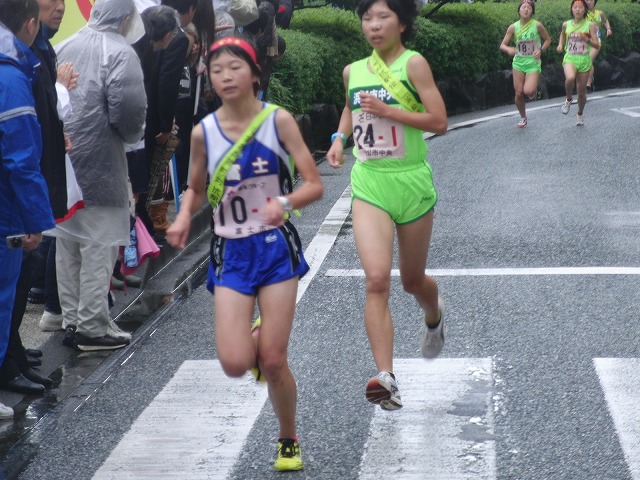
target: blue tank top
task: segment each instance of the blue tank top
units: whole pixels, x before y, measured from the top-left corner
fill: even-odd
[[[279,137],[275,119],[278,110],[274,110],[263,122],[252,139],[245,147],[227,173],[223,197],[213,213],[214,225],[214,232],[219,236],[232,239],[245,237],[277,228],[273,226],[264,224],[261,214],[262,209],[269,200],[292,192],[292,167],[289,161],[289,155]],[[216,116],[213,112],[200,121],[203,128],[207,157],[207,170],[211,177],[218,164],[234,144],[221,130]]]

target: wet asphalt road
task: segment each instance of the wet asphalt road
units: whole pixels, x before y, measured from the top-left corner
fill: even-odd
[[[593,94],[585,110],[585,127],[575,127],[575,104],[567,117],[560,113],[559,100],[529,103],[529,126],[518,130],[512,106],[449,119],[453,128],[446,136],[429,139],[429,157],[439,195],[428,269],[495,269],[495,275],[439,275],[440,292],[447,303],[447,342],[442,358],[490,358],[493,366],[492,410],[496,460],[495,479],[632,479],[593,364],[594,357],[640,358],[637,324],[640,308],[639,275],[594,275],[587,270],[575,275],[512,274],[514,268],[607,267],[640,267],[640,195],[638,166],[640,90],[623,95],[606,92]],[[131,346],[104,359],[87,354],[84,361],[100,365],[69,397],[27,431],[6,455],[4,466],[21,479],[91,479],[125,433],[186,360],[215,359],[211,296],[201,285],[142,323]],[[361,393],[367,378],[375,373],[361,319],[364,277],[327,276],[329,269],[360,269],[348,216],[337,239],[299,303],[290,349],[290,360],[299,385],[299,433],[304,442],[305,470],[286,477],[317,479],[356,479],[373,412]],[[281,478],[270,470],[277,428],[268,402],[260,413],[230,477],[236,479]],[[396,324],[395,358],[419,357],[420,309],[393,277],[391,307]],[[348,186],[348,166],[337,172],[321,163],[326,196],[296,220],[304,245],[308,245],[337,199]]]

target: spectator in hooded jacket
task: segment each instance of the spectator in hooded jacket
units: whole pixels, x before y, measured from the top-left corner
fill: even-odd
[[[56,260],[58,292],[65,328],[75,347],[83,351],[116,349],[128,345],[131,335],[118,328],[109,315],[108,296],[111,276],[120,246],[128,245],[130,229],[129,197],[125,143],[133,144],[141,138],[146,111],[146,99],[140,62],[131,45],[142,37],[145,28],[132,0],[96,0],[87,26],[58,46],[57,51],[59,62],[72,62],[80,75],[77,87],[70,92],[72,113],[64,128],[74,142],[70,157],[78,183],[82,191],[85,207],[66,220],[56,225]]]

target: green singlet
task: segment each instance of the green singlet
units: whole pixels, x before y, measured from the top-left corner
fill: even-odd
[[[390,119],[362,112],[360,105],[360,92],[367,92],[389,105],[405,110],[384,87],[368,65],[370,59],[366,58],[351,64],[349,77],[348,92],[351,107],[354,144],[354,154],[357,160],[351,172],[352,196],[386,211],[397,224],[411,223],[429,213],[435,205],[437,196],[432,179],[431,168],[426,160],[428,148],[421,131]],[[415,88],[409,80],[407,72],[407,63],[411,57],[419,53],[407,50],[388,67],[391,73],[403,83],[420,103],[420,98]]]
[[[537,27],[538,21],[531,19],[527,24],[523,26],[520,21],[514,22],[514,37],[517,52],[513,59],[512,68],[526,74],[529,73],[541,72],[541,60],[533,57],[535,51],[540,50],[541,40]]]
[[[589,72],[592,65],[592,61],[589,53],[591,48],[582,35],[584,33],[590,33],[590,26],[591,22],[587,20],[583,20],[575,26],[574,20],[567,20],[566,35],[565,54],[563,60],[563,64],[568,63],[575,65],[578,73],[582,73]]]
[[[586,19],[596,24],[597,27],[598,41],[600,44],[602,43],[601,38],[601,27],[603,26],[602,11],[596,9],[593,11],[588,11],[586,15]]]

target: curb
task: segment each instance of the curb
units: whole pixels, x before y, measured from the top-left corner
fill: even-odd
[[[135,297],[116,293],[116,302],[111,311],[113,319],[119,322],[137,322],[140,316],[148,317],[164,305],[177,297],[189,292],[193,284],[192,280],[195,274],[202,268],[202,264],[207,262],[209,257],[209,249],[205,248],[203,254],[203,247],[209,244],[212,207],[206,202],[192,218],[190,236],[185,250],[179,251],[167,245],[162,246],[160,256],[149,259],[145,265],[142,286]],[[175,211],[172,204],[168,213],[171,218],[175,218]]]
[[[62,345],[63,331],[48,333],[40,332],[38,325],[43,305],[28,305],[21,329],[22,340],[26,346],[40,348],[43,352],[43,363],[39,370],[40,374],[54,380],[54,388],[37,397],[0,390],[0,402],[14,408],[15,418],[0,422],[0,457],[4,457],[8,450],[26,434],[34,424],[34,413],[38,421],[68,399],[76,395],[76,390],[102,363],[107,362],[114,351],[83,353]],[[181,252],[167,245],[162,247],[160,256],[151,258],[135,272],[144,279],[140,289],[128,288],[124,291],[113,290],[116,302],[109,313],[126,330],[135,331],[142,328],[147,320],[176,299],[188,293],[200,284],[208,266],[209,252],[211,207],[207,202],[192,218],[191,230],[187,247]],[[174,219],[175,211],[171,203],[169,215]]]

